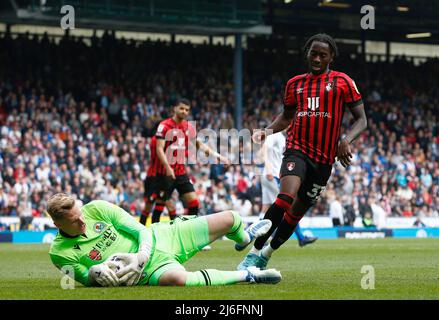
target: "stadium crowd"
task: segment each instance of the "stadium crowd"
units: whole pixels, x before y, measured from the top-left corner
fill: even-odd
[[[191,119],[196,121],[198,129],[207,128],[215,130],[234,128],[233,49],[226,45],[175,43],[145,41],[139,42],[116,38],[110,31],[101,38],[92,37],[88,46],[82,38],[64,37],[57,42],[47,36],[40,37],[24,34],[14,38],[8,32],[0,35],[0,216],[20,216],[25,227],[33,217],[44,216],[45,202],[50,194],[62,191],[75,194],[85,203],[98,197],[116,203],[135,215],[140,215],[143,208],[143,186],[150,155],[149,142],[158,121],[170,116],[172,102],[180,96],[191,100]],[[346,170],[340,165],[334,165],[335,173],[318,203],[308,215],[313,216],[328,215],[331,202],[339,201],[344,208],[344,222],[351,225],[355,217],[363,217],[378,206],[389,216],[439,217],[439,147],[437,109],[439,102],[438,84],[439,60],[431,59],[417,67],[403,56],[392,61],[365,62],[359,57],[352,58],[341,54],[333,68],[347,73],[355,80],[364,100],[369,122],[367,131],[355,142],[353,165]],[[285,83],[289,78],[306,70],[300,55],[286,52],[273,52],[250,46],[244,53],[244,86],[243,127],[251,130],[264,127],[283,108],[282,97]],[[202,205],[201,213],[208,214],[228,208],[235,208],[243,215],[259,215],[261,206],[260,178],[255,165],[241,163],[229,166],[218,164],[187,166]],[[185,213],[178,194],[174,194],[178,214]],[[233,144],[232,150],[248,151],[249,145]],[[347,113],[344,120],[344,129],[349,125],[350,118]]]

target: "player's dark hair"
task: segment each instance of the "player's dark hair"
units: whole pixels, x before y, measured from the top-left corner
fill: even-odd
[[[331,36],[327,34],[322,33],[320,34],[316,34],[310,37],[306,42],[303,48],[304,53],[306,58],[306,56],[313,42],[316,41],[326,43],[329,45],[332,54],[335,59],[338,55],[338,48],[335,41]]]
[[[185,98],[180,98],[176,100],[174,106],[179,106],[177,105],[182,104],[186,105],[191,106],[191,104],[189,100]]]

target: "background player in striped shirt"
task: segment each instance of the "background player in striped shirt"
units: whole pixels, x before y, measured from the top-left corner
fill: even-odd
[[[155,164],[156,184],[158,199],[166,202],[176,188],[187,206],[189,215],[198,215],[199,207],[200,202],[195,191],[194,187],[186,173],[186,165],[189,154],[189,146],[190,140],[194,141],[197,149],[204,151],[205,153],[213,156],[223,163],[230,164],[229,160],[210,148],[205,144],[197,139],[195,129],[187,120],[190,110],[190,102],[186,99],[179,99],[173,108],[174,114],[171,118],[163,120],[159,125],[156,132],[157,144],[156,151],[158,160]]]
[[[160,222],[160,217],[165,207],[167,208],[170,220],[175,219],[176,215],[176,211],[175,207],[173,203],[170,199],[165,201],[158,199],[157,183],[156,168],[158,160],[156,150],[156,142],[157,140],[155,136],[153,136],[150,143],[150,149],[151,153],[150,160],[150,164],[147,172],[147,176],[144,182],[144,199],[145,207],[140,218],[140,223],[146,226],[146,221],[150,214],[153,207],[155,208],[153,209],[151,223]]]
[[[304,48],[308,65],[309,72],[292,78],[287,82],[284,98],[284,110],[266,129],[276,133],[288,128],[287,133],[286,147],[281,167],[281,182],[280,191],[276,200],[267,211],[264,218],[272,221],[272,226],[268,233],[257,240],[249,253],[237,268],[241,269],[252,265],[265,268],[273,252],[289,239],[298,223],[310,207],[314,205],[325,188],[332,171],[332,166],[336,157],[344,167],[350,166],[352,156],[350,144],[367,128],[367,121],[361,96],[353,80],[344,73],[331,70],[329,67],[339,52],[333,38],[325,34],[316,34],[308,39]],[[340,133],[343,114],[346,109],[350,110],[354,121],[347,133],[340,140]],[[265,132],[257,131],[253,138],[256,143],[265,138]],[[277,230],[269,244],[265,245],[267,240],[277,227]]]

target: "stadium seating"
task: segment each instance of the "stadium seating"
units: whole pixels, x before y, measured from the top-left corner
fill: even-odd
[[[196,120],[198,128],[231,128],[235,126],[233,115],[234,105],[232,68],[233,49],[223,45],[194,45],[189,43],[139,42],[117,38],[110,31],[101,38],[92,37],[90,47],[82,39],[65,37],[61,39],[23,35],[14,38],[6,32],[0,36],[0,170],[0,216],[44,216],[44,206],[48,196],[54,192],[62,191],[75,193],[84,202],[99,198],[115,202],[138,216],[143,206],[143,182],[150,157],[149,142],[156,122],[168,116],[173,101],[181,95],[192,101],[192,119]],[[433,58],[418,67],[402,56],[392,61],[367,62],[342,55],[333,68],[345,72],[355,80],[364,99],[369,121],[368,131],[355,142],[353,165],[347,170],[335,165],[335,172],[319,202],[308,215],[314,216],[327,215],[333,193],[341,194],[348,225],[349,213],[361,217],[375,204],[381,206],[388,216],[414,216],[439,217],[439,147],[437,109],[439,103],[438,82],[439,60]],[[251,46],[244,51],[244,104],[243,127],[250,129],[262,128],[281,110],[284,85],[289,78],[305,70],[301,56],[284,52],[272,52]],[[190,174],[203,206],[201,212],[208,214],[227,206],[239,209],[247,200],[252,203],[251,213],[258,216],[260,209],[260,181],[252,166],[191,165]],[[350,117],[344,119],[344,129],[348,125]]]

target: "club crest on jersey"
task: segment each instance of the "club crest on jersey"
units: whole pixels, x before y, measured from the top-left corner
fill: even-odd
[[[98,222],[94,224],[93,229],[96,233],[100,233],[104,230],[105,226],[105,224],[101,222]]]
[[[325,88],[328,93],[331,89],[332,91],[332,82],[331,82],[327,83],[327,84]]]
[[[287,166],[288,171],[292,171],[295,167],[295,162],[289,162],[288,161]]]
[[[98,261],[102,259],[102,255],[101,254],[98,250],[94,249],[89,252],[89,258],[94,261]]]
[[[303,92],[303,88],[298,88],[300,89],[297,89],[296,93],[299,94],[301,94]]]

